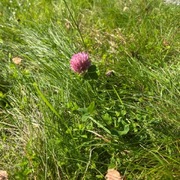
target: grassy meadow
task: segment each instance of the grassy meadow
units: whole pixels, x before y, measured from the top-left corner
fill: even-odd
[[[104,179],[108,169],[115,169],[128,180],[180,180],[180,174],[180,60],[179,54],[180,48],[180,7],[173,4],[166,4],[161,0],[0,0],[0,170],[7,171],[9,180],[87,180]],[[70,60],[73,54],[83,52],[88,53],[93,66],[88,72],[81,74],[74,73],[70,68]]]

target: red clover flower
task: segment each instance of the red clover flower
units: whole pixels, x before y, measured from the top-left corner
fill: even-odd
[[[74,54],[71,59],[70,62],[70,68],[75,72],[80,74],[84,72],[91,66],[91,62],[87,53],[83,52],[79,52],[81,53]]]

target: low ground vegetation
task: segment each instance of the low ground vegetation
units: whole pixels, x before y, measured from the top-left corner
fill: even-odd
[[[0,169],[8,172],[10,179],[60,179],[64,180],[87,179],[104,179],[107,170],[113,168],[119,171],[121,175],[133,180],[180,179],[179,169],[180,163],[179,158],[180,96],[179,29],[179,6],[164,3],[158,0],[119,1],[115,0],[58,0],[19,0],[13,1],[1,0],[0,5],[0,158]],[[73,72],[70,67],[70,60],[73,55],[80,52],[88,53],[92,65],[87,72],[80,74]]]

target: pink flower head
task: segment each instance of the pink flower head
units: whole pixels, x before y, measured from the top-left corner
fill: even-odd
[[[91,60],[90,62],[88,54],[84,52],[79,52],[81,53],[74,54],[71,59],[70,62],[70,66],[73,71],[79,73],[79,74],[85,71],[90,67],[91,63]]]

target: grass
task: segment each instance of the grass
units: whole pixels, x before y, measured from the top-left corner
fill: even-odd
[[[179,6],[163,3],[162,1],[144,0],[131,1],[101,0],[87,1],[70,0],[53,1],[37,0],[15,1],[1,0],[0,5],[0,84],[0,169],[8,171],[9,179],[88,179],[104,179],[104,176],[109,168],[115,168],[128,179],[158,179],[167,180],[180,178],[179,167],[179,129],[180,125],[179,118],[180,113],[179,82],[180,73],[179,54]],[[69,61],[72,55],[81,51],[85,51],[89,53],[92,62],[96,69],[96,76],[78,75],[72,72],[69,67]],[[19,56],[23,61],[19,64],[14,64],[11,59]],[[105,74],[110,71],[110,75]]]

